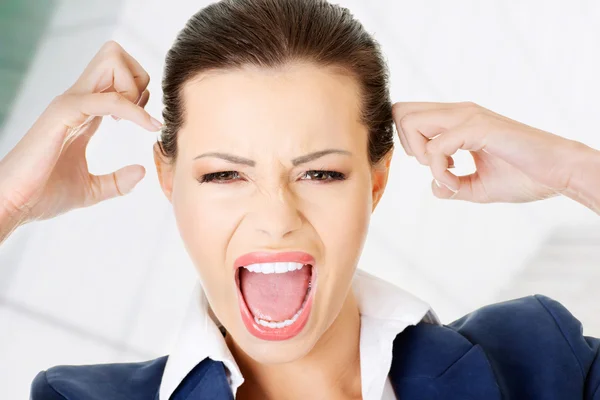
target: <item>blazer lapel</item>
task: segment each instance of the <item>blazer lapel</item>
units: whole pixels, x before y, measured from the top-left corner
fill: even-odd
[[[445,327],[421,323],[414,327],[410,327],[402,333],[398,335],[394,343],[393,360],[389,375],[391,383],[398,398],[403,399],[431,399],[460,400],[500,400],[502,395],[493,370],[485,353],[479,345],[474,345],[454,331]]]
[[[214,361],[208,358],[206,358],[195,367],[186,377],[177,388],[169,400],[189,400],[228,399],[233,400],[233,395],[227,377],[223,363]]]

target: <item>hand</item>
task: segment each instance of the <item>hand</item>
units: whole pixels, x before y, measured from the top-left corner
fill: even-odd
[[[135,59],[114,42],[108,42],[98,52],[72,87],[53,101],[16,146],[0,163],[0,211],[23,223],[33,220],[48,219],[76,208],[91,206],[97,203],[129,192],[146,174],[142,165],[130,165],[110,174],[100,176],[90,175],[85,155],[88,142],[99,126],[103,116],[111,115],[116,119],[129,120],[150,131],[158,131],[162,125],[143,110],[149,98],[148,84],[149,76]]]
[[[437,197],[457,199],[480,203],[499,202],[527,202],[551,197],[568,189],[577,163],[581,155],[592,149],[584,145],[523,124],[505,117],[472,103],[398,103],[392,108],[401,143],[408,155],[416,157],[421,164],[429,166],[433,175],[432,190]],[[454,165],[452,157],[459,149],[471,152],[477,171],[470,175],[457,177],[448,170]]]

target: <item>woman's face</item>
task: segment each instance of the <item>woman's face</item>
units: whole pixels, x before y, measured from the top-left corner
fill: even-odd
[[[347,296],[367,232],[370,216],[385,187],[389,158],[377,169],[370,164],[367,149],[367,129],[361,122],[359,88],[353,77],[307,63],[276,69],[249,67],[239,70],[204,73],[184,86],[185,121],[178,138],[178,158],[172,169],[156,158],[162,187],[172,204],[182,239],[198,271],[212,309],[238,346],[257,361],[265,363],[292,361],[306,355],[335,320]]]

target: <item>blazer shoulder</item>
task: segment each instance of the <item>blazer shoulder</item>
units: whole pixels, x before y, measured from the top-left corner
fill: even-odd
[[[561,303],[547,296],[537,294],[485,306],[455,321],[448,325],[474,344],[481,346],[485,352],[496,374],[506,386],[523,388],[522,378],[529,379],[528,386],[559,384],[573,393],[586,393],[599,396],[598,387],[600,383],[600,362],[598,356],[600,341],[596,338],[584,336],[582,323]]]
[[[584,336],[581,323],[559,302],[543,295],[534,295],[484,306],[447,325],[433,325],[422,323],[408,328],[397,337],[394,343],[393,375],[397,386],[404,394],[421,393],[425,390],[433,391],[432,398],[449,387],[462,389],[473,386],[473,382],[487,382],[480,392],[475,394],[468,393],[455,398],[500,398],[494,393],[495,387],[501,393],[503,398],[579,398],[600,400],[600,360],[599,355],[600,341],[596,338]],[[481,395],[486,388],[490,390],[489,394]]]
[[[557,347],[576,358],[582,372],[587,370],[595,357],[598,347],[598,339],[584,336],[581,322],[564,306],[559,302],[547,296],[537,294],[529,296],[488,305],[478,309],[449,324],[448,327],[455,330],[474,344],[481,344],[484,348],[504,350],[510,349],[513,353],[517,351],[528,353],[535,348],[543,348],[547,350]]]
[[[167,355],[150,361],[134,363],[119,363],[73,366],[57,366],[38,373],[31,385],[31,400],[77,400],[126,399],[130,400],[145,399],[154,399],[158,391],[167,359]]]

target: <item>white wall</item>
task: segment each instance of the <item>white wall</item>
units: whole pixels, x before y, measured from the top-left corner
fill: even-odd
[[[131,195],[21,228],[0,249],[0,386],[6,398],[26,398],[34,374],[53,365],[148,359],[168,352],[194,286],[195,274],[180,241],[167,201],[161,195],[150,152],[156,136],[127,122],[105,121],[87,149],[92,173],[105,173],[128,164],[141,163],[149,174]],[[340,2],[350,7],[382,44],[392,72],[392,92],[395,101],[473,101],[515,119],[600,148],[598,101],[600,61],[600,3],[590,0],[509,2],[497,0],[401,2],[394,0],[347,0]],[[436,200],[431,194],[429,171],[397,150],[387,192],[375,214],[361,264],[364,269],[391,280],[430,302],[445,323],[487,302],[543,291],[568,305],[586,324],[590,333],[600,335],[591,307],[596,301],[591,284],[600,256],[600,237],[588,232],[600,232],[599,219],[588,210],[563,198],[530,205],[477,205]],[[104,41],[118,40],[150,73],[152,95],[148,108],[151,114],[160,116],[160,82],[164,56],[179,28],[207,1],[111,0],[63,0],[0,137],[0,157],[13,147],[50,100],[73,82]],[[564,264],[581,263],[577,273],[565,275],[560,262],[547,263],[549,250],[564,249]]]

